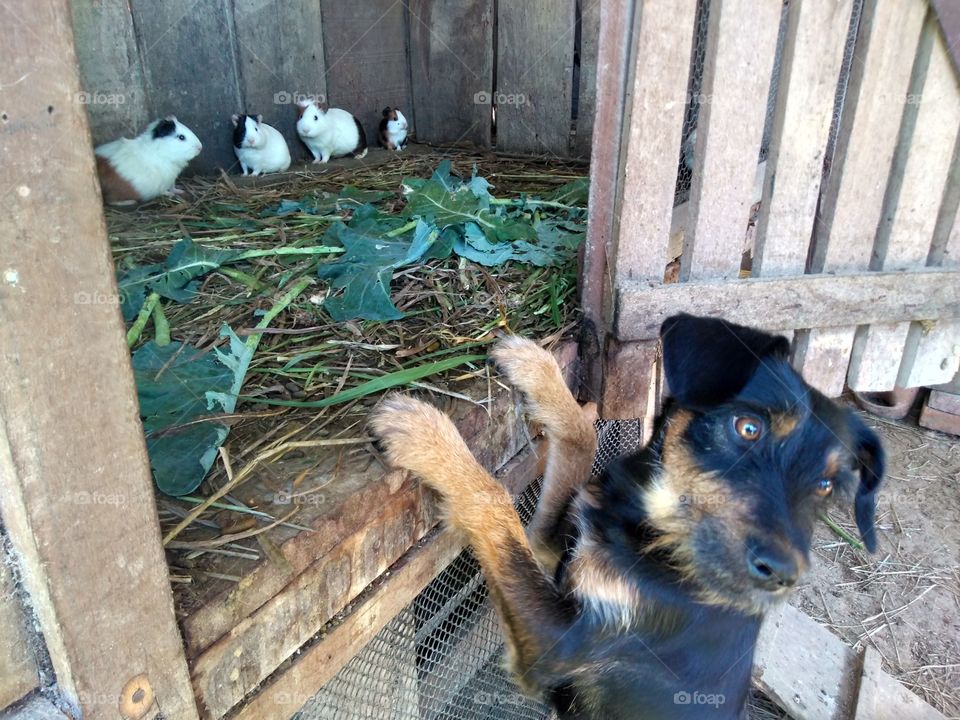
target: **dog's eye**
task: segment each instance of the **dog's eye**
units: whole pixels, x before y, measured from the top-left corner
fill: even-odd
[[[833,480],[829,478],[821,478],[815,490],[816,495],[822,498],[826,498],[832,493],[834,486]]]
[[[753,417],[745,416],[735,418],[734,423],[734,428],[739,436],[745,440],[750,441],[756,441],[761,436],[761,425],[760,421]]]

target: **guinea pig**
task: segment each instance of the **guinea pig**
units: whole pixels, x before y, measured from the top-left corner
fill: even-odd
[[[234,126],[233,137],[234,150],[241,166],[243,175],[259,175],[264,173],[281,172],[287,170],[291,161],[290,153],[286,142],[281,133],[273,127],[262,122],[262,115],[253,116],[245,114],[234,114],[231,119]]]
[[[297,105],[299,116],[297,123],[297,129],[299,136],[314,156],[314,163],[327,163],[331,157],[351,154],[356,158],[363,158],[367,153],[367,143],[365,133],[361,124],[357,118],[347,111],[339,108],[329,108],[314,101],[299,101]]]
[[[399,108],[387,106],[382,112],[383,117],[379,125],[379,144],[386,149],[400,151],[407,145],[408,123]]]
[[[181,190],[174,185],[177,177],[190,161],[200,153],[203,145],[193,132],[171,115],[151,123],[143,133],[132,139],[123,138],[103,144],[95,149],[97,169],[104,201],[109,204],[130,204],[151,200],[164,194],[182,194]]]

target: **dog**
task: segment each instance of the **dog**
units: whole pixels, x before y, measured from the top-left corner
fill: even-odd
[[[513,386],[524,394],[529,417],[543,427],[548,445],[542,496],[527,532],[523,528],[507,491],[478,464],[448,417],[427,403],[396,394],[386,397],[374,411],[369,425],[389,464],[418,475],[441,496],[445,521],[465,534],[480,563],[502,627],[511,671],[524,692],[549,700],[563,720],[729,720],[745,718],[754,648],[764,613],[786,597],[808,566],[816,514],[832,501],[851,502],[866,549],[875,551],[875,497],[883,475],[884,452],[879,439],[858,417],[809,386],[789,364],[787,339],[718,319],[676,315],[661,327],[662,361],[669,394],[647,447],[612,462],[598,477],[590,477],[596,449],[595,408],[578,406],[552,356],[531,341],[512,336],[499,342],[491,357]]]

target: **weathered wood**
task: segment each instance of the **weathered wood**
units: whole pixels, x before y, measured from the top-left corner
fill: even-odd
[[[905,270],[924,267],[927,262],[939,209],[950,174],[951,157],[943,150],[956,144],[960,127],[960,94],[955,73],[937,29],[935,20],[930,15],[924,30],[901,132],[901,143],[896,155],[871,265],[874,269]],[[893,324],[879,324],[858,328],[852,352],[848,376],[848,386],[857,391],[891,391],[896,383],[910,323]]]
[[[22,706],[18,706],[16,710],[11,710],[1,714],[0,715],[4,720],[73,720],[62,712],[48,699],[40,695],[34,695],[27,700]]]
[[[444,528],[436,531],[417,547],[409,552],[355,603],[351,612],[314,644],[306,648],[290,663],[286,665],[247,702],[239,710],[232,720],[287,720],[304,702],[324,685],[390,621],[402,611],[463,549],[462,538],[451,530]],[[536,450],[532,448],[510,462],[498,476],[513,494],[519,493],[533,478],[539,460]]]
[[[940,390],[932,390],[928,398],[927,403],[931,408],[956,415],[960,416],[960,394],[954,393],[950,393]]]
[[[654,287],[641,283],[626,283],[618,290],[615,332],[624,342],[657,338],[660,325],[668,316],[681,312],[724,317],[734,322],[773,330],[807,328],[829,328],[871,323],[933,318],[960,318],[960,270],[929,269],[900,273],[871,272],[836,275],[805,275],[797,277],[671,284]]]
[[[317,2],[292,2],[278,3],[267,0],[234,0],[233,9],[236,32],[237,56],[244,105],[232,111],[264,115],[264,121],[275,127],[285,136],[293,158],[306,157],[310,154],[298,139],[296,128],[297,113],[295,102],[302,97],[318,97],[326,100],[326,80],[320,6]]]
[[[243,104],[237,65],[231,0],[211,0],[201,3],[191,0],[171,0],[164,2],[149,0],[130,0],[143,66],[150,118],[173,114],[196,133],[204,147],[200,155],[191,162],[187,172],[212,173],[218,168],[230,168],[237,162],[233,151],[231,115],[239,111]]]
[[[404,4],[398,0],[365,0],[361,2],[345,2],[341,0],[320,0],[323,23],[323,36],[329,105],[347,109],[361,121],[365,129],[368,144],[375,144],[382,109],[388,105],[411,110],[404,113],[412,127],[416,130],[416,115],[412,101],[409,60],[407,52],[407,27]]]
[[[142,64],[138,49],[130,7],[127,3],[70,2],[83,91],[77,98],[87,108],[95,146],[120,137],[131,137],[140,133],[153,118],[149,117]]]
[[[578,105],[575,133],[574,155],[587,158],[591,156],[592,142],[597,102],[597,86],[599,80],[597,76],[601,25],[602,3],[598,0],[577,0],[580,6],[581,30]]]
[[[956,70],[960,74],[960,5],[950,0],[930,0],[930,4],[940,25],[952,61]]]
[[[484,148],[490,147],[492,119],[490,99],[493,89],[493,0],[477,0],[467,3],[450,0],[407,0],[409,10],[411,74],[413,103],[416,110],[416,139],[434,143],[457,143],[468,141]]]
[[[580,302],[584,317],[580,350],[580,358],[584,365],[580,393],[583,400],[600,401],[605,359],[606,336],[612,316],[613,294],[608,267],[608,256],[611,252],[617,215],[616,201],[620,179],[621,139],[623,128],[624,105],[633,25],[633,0],[607,0],[599,4],[601,26],[597,61],[597,104],[594,123],[590,177],[588,230],[585,242],[583,268],[580,274]]]
[[[15,593],[15,586],[12,571],[7,562],[0,560],[0,712],[8,706],[20,700],[39,686],[39,676],[32,643],[36,640],[28,628],[32,625]]]
[[[621,342],[611,339],[607,353],[607,367],[602,402],[599,406],[600,417],[607,420],[645,419],[648,414],[649,387],[655,379],[654,369],[658,353],[658,342],[654,340],[642,342]]]
[[[499,150],[511,152],[568,156],[569,151],[572,105],[572,84],[575,29],[575,0],[498,0],[497,41],[497,84],[493,99],[496,106],[496,143]]]
[[[832,114],[836,84],[842,60],[853,0],[790,2],[778,92],[753,255],[752,276],[757,277],[795,275],[803,272],[815,219],[825,152]]]
[[[856,711],[852,720],[938,720],[946,720],[944,715],[921,699],[882,670],[880,653],[871,646],[867,646],[863,658],[863,667]]]
[[[686,231],[681,259],[681,280],[694,280],[712,277],[738,277],[762,138],[772,70],[783,3],[778,0],[726,0],[721,4],[711,6],[701,93],[695,153],[697,162],[693,170],[690,195],[690,222]]]
[[[821,211],[815,233],[812,269],[816,272],[847,272],[868,269],[882,210],[884,196],[909,85],[913,63],[927,6],[921,2],[892,3],[874,0],[865,0],[855,50],[857,61],[853,63],[845,97],[834,159],[821,202]],[[829,396],[839,396],[843,389],[855,327],[813,331],[798,344],[795,353],[809,382]]]
[[[86,112],[73,101],[80,89],[67,0],[12,0],[0,8],[0,61],[6,77],[30,79],[4,85],[3,160],[8,186],[0,195],[0,250],[4,267],[0,282],[0,348],[0,516],[21,566],[23,587],[27,590],[63,697],[88,719],[117,718],[117,706],[100,699],[117,696],[129,679],[145,673],[166,716],[187,719],[197,717],[172,602],[167,567],[161,546],[153,488],[121,317],[117,311],[115,275],[100,204]]]

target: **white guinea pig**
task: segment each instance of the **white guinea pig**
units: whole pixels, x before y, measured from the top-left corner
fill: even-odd
[[[233,139],[234,149],[241,166],[243,175],[259,175],[265,173],[281,172],[287,170],[291,162],[291,158],[287,144],[281,133],[273,127],[262,122],[262,115],[253,116],[236,114],[231,117],[234,126]]]
[[[358,159],[367,155],[367,145],[365,133],[358,119],[347,111],[337,108],[327,108],[313,101],[299,101],[297,105],[299,116],[297,123],[297,129],[299,136],[314,156],[314,163],[327,163],[331,157],[351,154]]]
[[[123,138],[101,145],[95,149],[97,169],[104,201],[110,204],[128,204],[150,200],[164,194],[179,194],[183,191],[175,187],[175,181],[182,170],[202,149],[202,144],[195,134],[172,115],[151,123],[144,132],[132,139]]]
[[[403,149],[407,143],[408,123],[399,108],[387,106],[383,111],[383,116],[379,126],[379,144],[387,149],[399,151]]]

